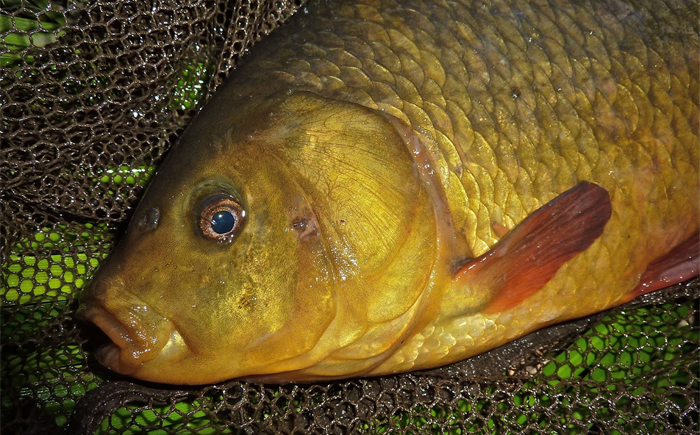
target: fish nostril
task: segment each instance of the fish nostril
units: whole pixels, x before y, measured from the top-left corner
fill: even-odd
[[[156,207],[152,207],[140,218],[137,224],[138,228],[145,231],[155,230],[158,226],[160,215],[159,209]]]

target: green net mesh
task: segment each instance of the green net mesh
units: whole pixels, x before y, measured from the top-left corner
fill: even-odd
[[[0,247],[2,267],[1,298],[1,433],[77,433],[160,434],[267,433],[698,433],[698,412],[698,279],[664,290],[600,315],[544,330],[482,356],[430,372],[319,384],[268,386],[236,381],[188,389],[150,385],[119,377],[95,363],[88,335],[74,318],[78,296],[94,270],[108,254],[161,157],[246,50],[302,6],[300,1],[95,1],[3,0],[0,4]]]

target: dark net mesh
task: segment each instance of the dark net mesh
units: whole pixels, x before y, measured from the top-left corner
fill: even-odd
[[[308,385],[265,386],[236,381],[185,390],[132,382],[104,369],[92,359],[89,338],[74,318],[78,295],[101,260],[107,255],[160,158],[250,45],[300,8],[302,1],[181,1],[107,2],[28,0],[2,0],[0,7],[0,157],[2,285],[1,433],[175,433],[180,434],[312,432],[317,433],[694,433],[698,431],[698,280],[661,291],[609,312],[539,332],[477,358],[426,373]]]

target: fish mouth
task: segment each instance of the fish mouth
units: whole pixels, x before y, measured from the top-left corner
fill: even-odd
[[[157,357],[169,341],[174,328],[173,324],[166,318],[150,311],[141,305],[128,306],[117,310],[118,316],[94,300],[84,306],[80,316],[85,320],[92,323],[104,333],[108,339],[97,346],[95,356],[100,364],[120,374],[133,376],[141,368],[144,363]]]
[[[83,318],[87,321],[92,323],[96,326],[107,336],[108,340],[106,340],[98,346],[95,355],[97,359],[101,364],[118,372],[127,375],[133,373],[139,365],[129,364],[127,360],[123,363],[119,361],[122,350],[127,350],[133,341],[125,325],[118,320],[106,310],[98,306],[91,306],[83,312]]]

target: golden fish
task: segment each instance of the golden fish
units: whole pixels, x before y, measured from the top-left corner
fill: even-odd
[[[83,316],[101,328],[113,341],[97,350],[98,361],[115,371],[149,381],[180,384],[201,384],[241,377],[271,382],[304,381],[395,373],[444,365],[489,350],[543,326],[597,312],[697,274],[699,205],[698,10],[693,1],[423,1],[364,0],[359,2],[321,1],[263,42],[199,114],[167,157],[135,213],[124,239],[99,271],[84,298]]]

